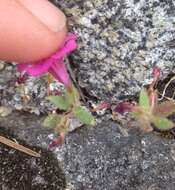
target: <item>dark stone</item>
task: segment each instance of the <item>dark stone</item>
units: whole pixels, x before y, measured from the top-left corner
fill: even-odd
[[[58,161],[53,154],[49,151],[40,148],[30,147],[23,141],[17,139],[19,138],[12,135],[10,131],[5,131],[5,128],[0,128],[0,135],[5,137],[9,137],[11,139],[15,139],[21,144],[38,152],[41,152],[41,158],[35,158],[18,151],[7,146],[3,144],[0,144],[0,189],[3,190],[46,190],[50,189],[55,190],[64,190],[66,186],[66,181],[64,173],[59,165]]]
[[[163,190],[174,190],[175,180],[175,139],[164,138],[156,133],[145,134],[136,128],[130,128],[125,125],[120,125],[112,121],[108,120],[107,121],[103,121],[95,127],[83,127],[67,135],[64,144],[57,147],[53,150],[62,167],[71,190],[133,190]],[[0,125],[6,128],[17,135],[18,138],[26,140],[27,144],[34,144],[45,148],[48,143],[48,137],[49,131],[43,130],[39,124],[42,120],[42,116],[37,116],[30,114],[15,112],[5,118],[0,120]],[[8,168],[6,171],[16,172],[14,167],[23,171],[20,175],[27,171],[24,176],[28,179],[34,178],[36,175],[35,171],[39,171],[38,166],[44,164],[50,154],[46,153],[43,153],[43,161],[26,156],[21,153],[11,150],[10,152],[15,152],[16,156],[9,160],[9,164],[1,167],[1,171],[5,170],[2,168]],[[51,177],[51,185],[53,185],[53,179],[58,175],[54,173],[47,175],[47,172],[54,171],[59,172],[58,163],[54,161],[49,161],[49,169],[43,167],[44,171],[43,178],[49,182]],[[8,160],[10,154],[3,145],[4,153],[1,157],[1,160]],[[32,169],[32,163],[37,163]],[[23,155],[22,160],[18,155]],[[3,179],[7,174],[3,173]],[[29,137],[26,139],[26,133]],[[56,178],[56,180],[60,180],[60,178]]]

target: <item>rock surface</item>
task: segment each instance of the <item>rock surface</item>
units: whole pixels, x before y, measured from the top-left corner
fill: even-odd
[[[174,26],[175,20],[175,4],[173,0],[166,1],[158,0],[89,0],[85,1],[77,0],[52,0],[55,4],[63,9],[68,17],[70,30],[74,31],[78,37],[79,49],[69,59],[78,84],[86,89],[87,92],[94,96],[99,100],[114,100],[123,99],[127,96],[134,95],[139,91],[141,86],[150,80],[153,66],[158,65],[162,70],[162,78],[171,72],[175,72],[174,56],[175,50],[174,46],[175,36],[175,30]],[[11,183],[9,176],[14,180],[22,178],[36,180],[37,187],[33,186],[33,189],[43,188],[58,189],[64,189],[67,179],[67,190],[163,190],[174,190],[175,182],[175,140],[161,137],[154,134],[143,134],[136,129],[131,129],[124,125],[118,124],[110,120],[106,114],[97,120],[101,122],[94,128],[83,127],[74,131],[67,136],[64,144],[53,150],[59,162],[59,163],[51,156],[47,161],[47,154],[43,149],[44,155],[40,161],[26,156],[0,145],[0,155],[1,159],[0,174],[0,187],[4,190],[15,190],[23,188],[21,180],[15,187],[15,183]],[[11,136],[21,140],[31,146],[41,147],[47,149],[50,139],[54,138],[52,131],[46,130],[41,127],[41,123],[43,119],[42,113],[46,114],[54,108],[44,100],[47,93],[47,85],[44,78],[38,79],[28,77],[21,85],[17,84],[18,79],[22,80],[17,72],[13,64],[0,62],[0,106],[10,107],[13,112],[5,117],[0,117],[0,133]],[[31,168],[33,163],[38,163],[38,167]],[[51,178],[43,177],[47,172]],[[45,166],[45,160],[50,165]],[[25,180],[26,190],[28,183]],[[4,134],[4,128],[8,131]],[[53,171],[53,175],[48,172]],[[44,185],[46,181],[48,186]],[[31,173],[36,170],[35,174]]]
[[[0,147],[0,189],[3,190],[46,190],[50,189],[55,190],[64,190],[66,186],[66,181],[64,173],[59,165],[58,161],[52,153],[48,151],[42,149],[31,147],[30,148],[37,151],[37,152],[41,152],[41,158],[36,158],[32,157],[1,144]],[[22,144],[24,147],[25,145],[24,141],[18,141],[18,136],[17,138],[8,131],[3,131],[5,130],[0,123],[0,135],[11,138],[15,139]]]
[[[156,66],[161,67],[164,77],[170,72],[175,71],[175,48],[174,44],[175,38],[175,30],[174,26],[175,20],[175,13],[174,15],[175,4],[173,0],[166,1],[158,0],[89,0],[85,1],[75,0],[51,0],[64,10],[68,18],[70,28],[79,36],[79,47],[77,53],[72,56],[72,60],[77,67],[78,79],[80,84],[86,87],[90,93],[101,99],[122,99],[128,95],[132,95],[139,91],[140,86],[148,82],[153,67]]]
[[[128,136],[124,136],[119,129],[117,124],[108,121],[108,122],[101,124],[93,129],[82,130],[77,134],[72,134],[67,138],[66,143],[62,148],[57,150],[58,157],[62,156],[62,162],[64,162],[64,170],[71,180],[75,190],[79,190],[83,189],[90,190],[124,190],[122,189],[131,190],[146,190],[151,189],[162,190],[164,189],[169,190],[173,190],[175,185],[174,178],[175,180],[175,161],[174,157],[175,149],[175,140],[163,140],[153,135],[148,135],[140,136],[134,132],[134,134],[129,133]]]
[[[102,123],[93,128],[88,127],[84,127],[73,132],[68,135],[64,144],[54,149],[54,151],[66,177],[68,185],[67,189],[72,190],[124,190],[122,189],[129,190],[174,190],[175,182],[175,139],[166,139],[155,134],[155,133],[144,135],[134,128],[122,127],[118,124],[111,121],[103,121]],[[1,127],[4,127],[15,134],[18,138],[23,139],[29,144],[45,147],[48,140],[46,134],[49,134],[49,131],[42,133],[39,124],[42,119],[30,114],[23,114],[13,113],[7,117],[0,120]],[[27,163],[37,162],[32,157]],[[43,159],[47,159],[47,152],[43,157]],[[54,168],[58,165],[53,164]],[[29,138],[25,138],[27,134]],[[2,155],[0,159],[4,159]],[[4,168],[5,164],[1,169],[2,170]],[[15,119],[18,117],[18,121]]]
[[[139,91],[141,86],[150,82],[152,70],[154,66],[160,67],[162,71],[162,78],[171,72],[175,72],[175,48],[174,44],[175,38],[175,30],[174,26],[175,20],[175,13],[174,15],[175,4],[173,0],[166,1],[156,0],[98,0],[94,1],[90,0],[86,1],[74,0],[51,0],[64,11],[68,18],[70,31],[74,31],[78,37],[78,50],[69,57],[69,61],[73,67],[77,82],[80,86],[86,89],[89,94],[95,96],[99,100],[114,100],[123,99],[128,96],[134,95]],[[44,99],[46,95],[46,89],[47,85],[45,80],[41,79],[33,79],[29,77],[24,83],[25,89],[14,85],[20,75],[16,73],[14,66],[9,64],[4,67],[1,62],[0,66],[2,69],[0,73],[0,94],[1,104],[12,107],[16,110],[25,110],[37,114],[50,111],[51,107]]]

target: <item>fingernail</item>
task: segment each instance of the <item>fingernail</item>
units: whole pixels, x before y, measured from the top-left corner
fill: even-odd
[[[66,18],[64,14],[64,13],[51,3],[49,1],[43,0],[38,0],[34,2],[30,0],[19,0],[18,2],[25,8],[43,24],[52,31],[54,32],[58,32],[64,29],[66,25]]]

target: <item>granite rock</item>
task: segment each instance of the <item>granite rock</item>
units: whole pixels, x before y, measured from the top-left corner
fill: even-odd
[[[42,113],[47,113],[52,110],[55,108],[47,101],[46,102],[46,97],[48,94],[48,87],[47,80],[46,76],[35,78],[25,75],[24,76],[17,72],[15,64],[11,63],[5,63],[4,66],[3,70],[0,70],[0,106],[10,107],[13,110],[20,110],[29,112],[38,115]],[[54,82],[53,81],[52,85],[57,90],[61,91],[62,87]]]
[[[169,73],[175,71],[174,61],[175,59],[175,48],[174,44],[175,38],[175,30],[174,26],[175,20],[175,13],[174,15],[175,4],[173,0],[164,1],[160,0],[94,0],[96,1],[89,0],[85,1],[75,0],[51,0],[57,5],[64,10],[68,18],[70,29],[74,31],[78,36],[79,40],[78,42],[79,46],[78,51],[72,55],[72,60],[76,66],[77,78],[82,87],[86,87],[91,94],[101,99],[123,99],[124,96],[133,95],[140,90],[141,86],[150,82],[152,68],[156,66],[160,67],[162,71],[162,76],[165,77]]]
[[[94,127],[85,127],[78,129],[66,136],[66,139],[63,145],[59,146],[52,150],[55,154],[58,160],[66,178],[68,190],[124,190],[174,190],[175,182],[175,140],[163,138],[155,133],[149,134],[143,134],[136,128],[131,128],[124,126],[122,126],[112,121],[107,120]],[[10,115],[0,120],[0,126],[5,127],[9,131],[14,133],[16,137],[25,140],[27,144],[47,148],[48,142],[52,135],[49,131],[43,133],[39,124],[42,120],[42,117],[37,116],[30,114],[14,112]],[[15,119],[18,117],[18,121]]]
[[[109,122],[104,122],[94,128],[81,129],[78,134],[76,133],[72,134],[67,138],[65,143],[62,148],[57,148],[56,152],[58,159],[64,163],[64,170],[67,176],[69,176],[70,182],[75,190],[102,190],[100,189],[107,190],[147,190],[153,189],[160,190],[164,189],[169,190],[174,190],[175,169],[174,164],[175,141],[171,140],[163,139],[152,134],[146,135],[140,135],[134,130],[133,132],[129,131],[128,136],[123,134],[119,126],[115,123],[107,121]]]
[[[175,20],[175,16],[174,12],[175,4],[173,0],[166,1],[156,0],[98,0],[94,1],[90,0],[85,1],[75,0],[51,0],[64,11],[68,19],[69,30],[75,32],[78,37],[78,50],[70,56],[67,62],[71,66],[76,79],[76,83],[86,90],[89,94],[94,96],[99,100],[105,100],[116,101],[136,94],[144,84],[148,84],[151,80],[152,67],[156,66],[160,67],[162,71],[162,79],[170,73],[175,71],[174,61],[175,57],[175,50],[174,46],[175,36],[175,31],[174,26]],[[24,84],[24,88],[15,85],[15,82],[19,76],[15,69],[15,66],[8,64],[0,72],[0,93],[1,105],[11,107],[15,110],[23,110],[38,114],[42,113],[46,113],[52,110],[51,106],[45,99],[47,88],[46,80],[42,79],[34,79],[29,77]]]
[[[160,67],[162,71],[162,78],[171,72],[175,72],[174,59],[174,51],[175,31],[174,27],[175,19],[175,14],[174,12],[175,4],[173,0],[166,1],[158,0],[89,0],[85,1],[77,0],[51,0],[64,11],[68,18],[70,31],[74,31],[77,34],[79,47],[77,51],[68,58],[78,84],[88,92],[99,100],[114,100],[123,99],[127,96],[134,95],[139,91],[141,86],[150,82],[152,68],[156,66]],[[136,129],[129,129],[126,125],[122,126],[112,121],[105,115],[99,119],[100,123],[94,128],[85,127],[78,129],[68,134],[64,144],[53,150],[60,164],[68,183],[67,190],[118,190],[122,189],[131,190],[174,190],[175,182],[175,143],[174,139],[167,139],[153,134],[143,134]],[[20,85],[16,83],[20,74],[16,72],[14,64],[8,63],[0,63],[0,106],[11,107],[13,112],[5,117],[0,117],[0,127],[5,128],[16,136],[15,137],[25,141],[28,145],[40,147],[47,149],[49,143],[54,137],[52,131],[41,128],[43,117],[41,113],[47,113],[54,108],[44,100],[47,93],[47,85],[44,78],[38,79],[28,77],[24,84]],[[25,160],[23,166],[28,166],[32,161]],[[0,148],[5,152],[8,158],[8,149]],[[1,166],[1,171],[6,167]]]

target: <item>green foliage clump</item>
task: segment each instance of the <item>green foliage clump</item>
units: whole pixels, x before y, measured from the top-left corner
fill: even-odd
[[[167,117],[174,113],[175,113],[175,103],[172,101],[168,100],[161,103],[158,103],[158,98],[157,91],[152,88],[147,89],[149,90],[143,89],[141,90],[139,98],[139,102],[138,105],[134,106],[132,110],[132,112],[133,116],[137,119],[146,131],[150,131],[153,129],[152,125],[156,128],[162,131],[165,131],[171,129],[175,127],[175,124],[169,119]]]
[[[54,113],[49,114],[45,119],[43,123],[44,127],[55,129],[53,130],[61,136],[63,136],[68,133],[69,129],[69,126],[72,118],[77,118],[82,124],[91,125],[95,125],[95,120],[91,113],[83,106],[81,106],[79,95],[77,91],[73,85],[68,89],[67,89],[64,95],[54,96],[48,96],[47,99],[58,108],[58,109],[63,111],[64,112],[60,114]]]

